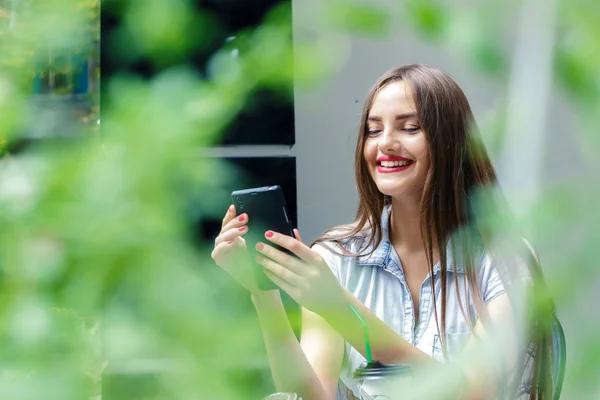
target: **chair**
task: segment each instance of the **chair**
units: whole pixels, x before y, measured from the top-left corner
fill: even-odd
[[[566,361],[566,341],[564,331],[556,315],[553,315],[552,328],[552,342],[554,351],[553,354],[552,377],[553,395],[553,400],[558,400],[560,397],[564,380]]]
[[[566,341],[564,331],[554,311],[552,314],[552,320],[551,335],[553,352],[553,356],[551,372],[553,395],[553,400],[558,400],[560,397],[564,380],[566,361]],[[539,257],[537,253],[531,244],[527,239],[522,238],[531,253],[537,267],[539,275],[543,282],[541,265]],[[543,284],[545,287],[545,282]]]

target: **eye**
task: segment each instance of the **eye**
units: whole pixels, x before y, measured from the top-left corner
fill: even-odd
[[[371,129],[367,131],[367,133],[369,136],[373,136],[378,134],[382,131],[380,130],[375,129]]]
[[[405,127],[404,130],[405,131],[409,133],[415,133],[421,130],[421,128],[420,127],[416,127],[408,126],[410,127]]]

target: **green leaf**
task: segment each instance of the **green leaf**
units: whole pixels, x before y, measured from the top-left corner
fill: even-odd
[[[449,23],[449,17],[446,5],[442,2],[431,0],[408,0],[406,3],[406,10],[408,19],[413,25],[417,31],[432,39],[440,39],[446,31]]]
[[[353,0],[349,1],[334,1],[327,4],[325,10],[325,19],[329,25],[333,26],[340,30],[350,32],[361,35],[374,35],[376,36],[385,34],[389,32],[391,24],[391,16],[388,10],[380,5],[376,5],[371,2]]]

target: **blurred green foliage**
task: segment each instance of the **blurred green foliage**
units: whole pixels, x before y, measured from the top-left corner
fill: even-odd
[[[323,18],[323,22],[344,31],[349,31],[364,35],[380,36],[389,33],[390,27],[392,20],[387,8],[372,2],[364,1],[347,1],[340,0],[336,1],[331,1],[326,4]]]
[[[164,398],[191,399],[258,399],[273,391],[260,333],[249,298],[210,262],[211,243],[199,243],[190,223],[189,199],[199,198],[215,177],[235,179],[234,171],[227,170],[219,162],[199,157],[195,150],[215,142],[254,90],[263,87],[275,88],[292,97],[293,78],[299,88],[316,86],[331,74],[335,51],[317,37],[313,42],[296,42],[292,53],[287,5],[273,10],[261,26],[241,32],[235,45],[242,50],[237,58],[229,57],[227,44],[212,58],[210,79],[202,79],[183,63],[189,52],[219,27],[208,15],[192,13],[190,1],[105,1],[124,15],[127,29],[108,39],[125,61],[147,56],[157,65],[181,61],[181,66],[169,69],[148,82],[131,75],[113,76],[105,83],[108,104],[102,111],[102,137],[84,135],[77,141],[40,143],[17,155],[7,153],[0,161],[0,399],[79,399],[99,396],[101,371],[127,377],[127,371],[164,371],[154,383]],[[35,115],[30,114],[23,99],[28,95],[38,56],[47,46],[87,47],[91,53],[99,31],[98,1],[54,0],[0,1],[0,7],[18,16],[12,28],[4,17],[0,22],[0,139],[12,141]],[[497,3],[451,6],[444,2],[406,0],[399,9],[359,0],[329,2],[317,18],[341,32],[373,36],[389,34],[396,21],[405,21],[425,39],[452,46],[477,71],[502,81],[507,80],[509,56],[500,44],[503,33],[494,20]],[[576,298],[596,291],[585,283],[599,279],[595,267],[600,221],[595,202],[598,186],[566,183],[546,193],[532,214],[538,242],[543,244],[543,261],[552,272],[548,284],[565,315]],[[560,5],[554,76],[582,123],[577,133],[591,164],[598,160],[600,117],[600,2],[563,0]],[[583,321],[580,332],[566,331],[576,338],[565,390],[569,398],[592,398],[600,392],[596,377],[600,369],[600,350],[594,334],[599,321]],[[202,208],[219,217],[228,205],[210,203]],[[563,240],[565,231],[577,233],[578,241],[566,244]],[[158,364],[134,364],[142,360],[155,360]],[[518,7],[517,1],[502,3],[507,7]],[[134,380],[124,385],[139,386]]]

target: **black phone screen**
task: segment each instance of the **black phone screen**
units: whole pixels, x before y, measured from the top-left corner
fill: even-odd
[[[248,215],[249,219],[248,224],[248,232],[244,235],[251,260],[254,267],[254,272],[259,288],[266,290],[278,288],[264,273],[261,266],[254,261],[258,253],[254,247],[259,241],[266,242],[265,236],[265,232],[269,230],[293,237],[293,227],[287,211],[285,201],[281,187],[277,186],[267,186],[264,187],[240,190],[232,192],[232,199],[235,206],[237,215],[244,213]],[[289,254],[290,252],[271,243],[269,244]]]

